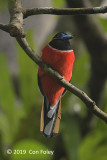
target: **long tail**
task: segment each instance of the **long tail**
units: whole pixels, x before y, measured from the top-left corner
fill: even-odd
[[[40,132],[41,130],[42,134],[48,138],[52,137],[58,134],[59,130],[60,121],[61,117],[61,102],[60,98],[55,106],[51,106],[49,103],[49,102],[46,97],[44,97],[44,101],[42,106],[41,117]]]

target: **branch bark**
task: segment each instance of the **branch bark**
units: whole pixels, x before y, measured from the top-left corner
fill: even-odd
[[[26,9],[22,9],[22,10],[24,17],[25,18],[26,18],[33,15],[43,14],[47,14],[60,15],[77,15],[96,14],[107,13],[107,6],[102,6],[104,7],[98,7],[82,8],[60,8],[44,7],[38,8]]]
[[[10,35],[14,37],[18,36],[25,37],[25,34],[23,28],[23,14],[21,10],[22,2],[22,0],[9,0],[8,2],[10,17]]]
[[[91,111],[101,119],[107,123],[107,114],[105,113],[100,109],[98,107],[93,100],[88,97],[87,94],[82,91],[66,81],[60,74],[51,68],[44,62],[40,58],[32,49],[27,42],[25,38],[21,38],[25,36],[23,29],[23,15],[24,13],[24,18],[28,16],[26,15],[31,12],[25,12],[25,8],[24,10],[21,7],[22,0],[10,0],[9,3],[10,19],[10,23],[8,26],[6,25],[1,24],[0,26],[0,30],[1,29],[7,32],[7,30],[10,34],[12,36],[16,37],[16,39],[27,55],[37,64],[41,67],[50,75],[56,80],[58,84],[62,86],[81,99]],[[83,14],[81,13],[88,14],[94,13],[100,12],[100,13],[103,12],[105,13],[107,9],[107,7],[104,7],[101,12],[101,8],[102,7],[97,7],[93,9],[95,10],[91,9],[93,8],[89,9],[90,8],[86,9],[85,8],[85,12],[83,12],[84,10],[83,8],[77,9],[75,10],[75,14]],[[56,12],[56,14],[61,14],[62,14],[62,8],[57,11],[57,9],[55,9],[54,12]],[[52,12],[48,13],[43,13],[46,14],[52,14]],[[22,15],[22,11],[24,11],[23,14]],[[40,14],[40,13],[41,12],[37,13]],[[33,14],[32,12],[31,16]],[[70,11],[71,13],[71,8]],[[59,12],[59,10],[60,10],[60,13]],[[65,8],[64,10],[66,10]],[[26,11],[28,11],[27,9]],[[9,28],[10,26],[10,30]],[[40,9],[41,11],[41,8]],[[77,10],[79,11],[76,11]],[[64,12],[63,14],[64,15]]]

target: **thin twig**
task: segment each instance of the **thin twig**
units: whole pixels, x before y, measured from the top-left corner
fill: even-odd
[[[107,6],[102,6],[104,7],[94,7],[90,8],[92,7],[88,8],[60,8],[44,7],[36,8],[26,9],[22,9],[23,14],[24,18],[26,18],[33,15],[43,14],[47,14],[60,15],[77,15],[96,14],[107,13]]]

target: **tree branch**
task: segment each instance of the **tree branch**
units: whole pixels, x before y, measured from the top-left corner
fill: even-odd
[[[88,97],[86,93],[85,93],[79,89],[77,88],[73,85],[69,83],[57,72],[51,68],[37,56],[37,55],[31,48],[27,42],[26,39],[18,37],[16,38],[19,44],[23,49],[28,56],[37,64],[45,70],[43,71],[45,71],[55,79],[60,86],[62,86],[68,90],[72,93],[74,94],[81,99],[92,112],[107,123],[107,114],[105,113],[100,109],[98,107],[93,100]]]
[[[107,123],[107,114],[105,113],[100,109],[98,107],[93,100],[88,97],[87,94],[82,91],[66,81],[60,74],[51,68],[36,54],[35,53],[32,49],[27,42],[25,38],[21,38],[24,36],[25,36],[23,29],[23,15],[24,13],[24,18],[31,15],[36,13],[34,12],[31,14],[32,10],[35,11],[35,9],[28,9],[26,10],[21,8],[21,4],[22,0],[10,0],[9,3],[10,19],[10,23],[11,24],[7,25],[0,24],[0,29],[10,33],[10,35],[16,37],[16,39],[27,55],[37,64],[45,70],[43,71],[45,71],[55,79],[60,86],[62,86],[81,99],[92,112]],[[84,9],[82,8],[74,10],[72,10],[73,11],[72,14],[74,14],[73,12],[75,11],[75,14],[83,14],[101,13],[101,7],[95,7],[97,8],[88,8]],[[58,14],[62,14],[62,10],[67,10],[65,9],[57,9],[49,8],[52,10]],[[107,7],[102,7],[103,8],[102,11],[104,14],[107,10]],[[46,12],[43,14],[53,14],[51,13],[53,12],[49,12],[50,10],[46,13]],[[38,14],[42,14],[41,12],[39,13],[38,11]],[[9,31],[8,28],[8,27],[10,27]],[[22,15],[22,11],[24,11],[23,13]],[[69,10],[68,8],[67,13]],[[70,12],[71,12],[71,10],[70,8]],[[39,12],[41,9],[40,7],[40,9]],[[30,12],[25,12],[28,11]],[[45,9],[46,11],[46,8]],[[59,12],[60,10],[60,13]]]
[[[14,37],[18,36],[25,37],[25,34],[23,28],[23,14],[21,10],[22,0],[9,0],[8,2],[10,17],[10,35]]]
[[[33,15],[43,14],[47,14],[60,15],[82,15],[86,14],[84,15],[91,14],[96,14],[107,13],[107,6],[102,6],[104,7],[98,7],[82,8],[58,8],[46,7],[36,8],[26,9],[22,9],[23,14],[24,18],[26,18]]]

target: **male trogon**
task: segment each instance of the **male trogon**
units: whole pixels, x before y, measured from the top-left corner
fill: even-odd
[[[45,136],[49,138],[54,136],[58,134],[59,130],[60,121],[61,117],[61,97],[65,92],[65,88],[61,86],[48,74],[41,68],[39,66],[38,71],[38,84],[41,92],[44,97],[44,99],[41,114],[41,119],[40,130],[43,134]],[[73,36],[62,32],[58,33],[57,33],[47,45],[42,49],[41,53],[41,57],[42,59],[62,76],[63,76],[65,80],[69,82],[71,80],[72,74],[73,65],[75,58],[73,50],[69,41]]]

